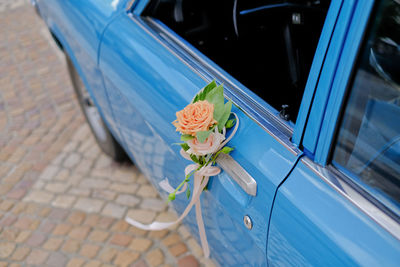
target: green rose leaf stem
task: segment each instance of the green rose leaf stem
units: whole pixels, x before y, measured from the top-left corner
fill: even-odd
[[[214,80],[203,88],[193,99],[191,103],[183,110],[177,112],[177,120],[173,122],[177,129],[181,134],[180,152],[181,156],[194,163],[188,165],[185,169],[185,176],[181,183],[175,188],[170,185],[167,178],[163,180],[159,183],[160,187],[169,193],[167,202],[174,201],[177,195],[186,192],[186,197],[191,200],[181,215],[175,222],[155,222],[146,225],[127,217],[126,221],[130,224],[138,228],[145,230],[162,230],[181,222],[194,205],[196,210],[196,218],[198,226],[201,243],[205,257],[209,257],[209,249],[204,225],[202,216],[200,198],[202,192],[206,189],[210,177],[220,174],[221,169],[215,165],[218,157],[221,153],[228,154],[235,149],[225,145],[234,137],[239,125],[239,120],[236,114],[231,112],[232,106],[232,101],[225,102],[223,91],[223,85],[217,85]],[[193,187],[192,192],[187,183],[193,179]],[[228,137],[226,137],[226,133],[227,129],[231,129]]]

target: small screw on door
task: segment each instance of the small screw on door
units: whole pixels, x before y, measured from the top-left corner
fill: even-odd
[[[251,218],[247,215],[245,215],[243,220],[245,225],[247,229],[251,230],[253,226],[253,224]]]

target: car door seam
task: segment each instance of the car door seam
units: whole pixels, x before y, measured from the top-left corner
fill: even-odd
[[[275,201],[278,191],[283,183],[284,183],[294,170],[298,164],[299,162],[305,155],[303,152],[301,152],[296,159],[291,168],[286,175],[284,179],[282,179],[282,180],[276,188],[272,201],[270,212],[268,219],[267,229],[266,246],[266,255],[268,259],[268,247],[269,233],[271,220],[274,207]],[[266,258],[267,262],[267,267],[268,265],[268,261]]]

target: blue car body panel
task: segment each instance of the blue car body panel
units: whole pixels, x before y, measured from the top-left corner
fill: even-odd
[[[178,185],[184,176],[184,168],[189,162],[181,157],[179,153],[180,147],[173,144],[179,141],[179,135],[171,123],[175,118],[175,113],[187,105],[199,89],[206,85],[206,81],[189,67],[158,40],[155,33],[138,16],[126,14],[121,16],[110,25],[104,35],[100,57],[100,69],[104,73],[105,83],[115,117],[120,129],[124,146],[133,157],[136,163],[157,188],[160,181],[167,178],[174,187]],[[212,248],[211,255],[223,265],[230,266],[234,264],[260,266],[266,265],[266,242],[269,217],[276,189],[290,171],[299,156],[287,149],[235,106],[233,110],[240,119],[240,125],[236,136],[229,144],[236,148],[232,155],[239,164],[248,171],[258,183],[257,196],[253,197],[244,192],[225,172],[211,179],[207,192],[203,193],[202,204],[208,240]],[[185,196],[179,196],[173,203],[179,214],[189,202]],[[185,220],[194,234],[198,234],[193,211]],[[253,221],[254,227],[250,232],[243,224],[243,215],[249,215]]]
[[[44,1],[42,0],[37,3],[40,10],[40,13],[50,30],[60,42],[74,64],[86,87],[98,106],[102,115],[114,134],[118,135],[118,131],[108,103],[108,98],[104,89],[102,76],[98,68],[98,57],[99,47],[103,33],[107,25],[117,16],[125,10],[128,0],[117,1],[101,0],[103,1],[92,0],[88,1],[72,0],[67,1],[61,0]]]
[[[311,167],[309,161],[301,160],[285,182],[279,189],[274,205],[270,226],[268,242],[268,260],[269,266],[398,266],[400,261],[400,241],[394,237],[347,199],[336,191],[323,177],[326,176],[324,168],[315,169]]]
[[[334,266],[373,265],[396,266],[400,261],[400,242],[344,195],[338,183],[325,180],[329,153],[351,71],[373,4],[372,0],[332,1],[313,63],[296,124],[277,125],[277,112],[159,21],[139,17],[149,0],[137,0],[127,9],[131,1],[93,0],[37,0],[40,13],[71,59],[100,110],[101,114],[115,137],[156,188],[161,190],[158,183],[167,177],[172,186],[177,186],[183,178],[185,165],[191,164],[179,155],[179,135],[171,123],[175,118],[175,112],[186,106],[199,89],[216,77],[218,83],[227,81],[226,97],[235,103],[233,110],[240,119],[240,127],[230,146],[236,147],[231,156],[258,182],[257,196],[250,196],[225,172],[211,178],[207,191],[202,194],[202,209],[212,256],[223,266],[288,266],[325,265]],[[181,194],[172,204],[179,214],[189,201]],[[194,211],[184,221],[198,239]],[[243,224],[243,215],[250,215],[254,226],[250,231]],[[202,63],[197,65],[193,55]],[[164,198],[167,194],[160,191]],[[159,33],[154,27],[163,31]]]

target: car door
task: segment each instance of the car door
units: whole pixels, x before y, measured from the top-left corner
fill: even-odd
[[[398,1],[386,0],[384,1],[358,1],[347,18],[337,23],[349,25],[338,30],[347,32],[345,38],[337,38],[341,34],[335,33],[332,41],[343,47],[340,53],[335,53],[331,48],[328,52],[329,60],[338,61],[337,67],[322,70],[321,78],[336,74],[332,83],[318,85],[314,102],[322,107],[311,108],[310,118],[306,130],[303,141],[304,149],[309,152],[298,163],[287,179],[279,188],[273,208],[268,239],[268,266],[398,266],[400,259],[400,226],[399,221],[400,193],[400,127],[400,94],[398,76],[400,65],[398,59],[400,39],[399,23],[400,5]],[[328,67],[334,64],[325,63]]]
[[[121,141],[135,162],[156,188],[160,189],[159,182],[167,178],[174,188],[183,180],[185,166],[190,163],[179,155],[180,146],[173,145],[181,139],[171,122],[175,120],[175,113],[185,107],[199,90],[215,78],[218,83],[224,83],[226,98],[234,102],[233,112],[237,114],[240,122],[239,129],[229,145],[235,148],[231,155],[231,159],[218,163],[224,171],[210,180],[207,189],[202,195],[202,205],[208,241],[211,248],[211,256],[222,265],[231,266],[235,265],[266,266],[266,251],[268,224],[273,201],[278,187],[290,172],[302,153],[291,140],[293,133],[293,123],[283,120],[275,109],[236,80],[161,22],[153,18],[139,16],[144,6],[142,1],[136,1],[131,9],[114,20],[105,31],[100,50],[100,59],[99,64],[113,113],[121,135]],[[325,43],[318,47],[320,53],[316,58],[323,56],[340,4],[334,4],[330,11],[332,19],[324,26]],[[186,196],[179,195],[172,205],[180,214],[188,203]],[[197,238],[197,227],[193,211],[186,217],[185,222]],[[319,61],[313,66],[315,75],[323,63]],[[246,178],[251,182],[248,186],[235,182]],[[244,216],[251,219],[251,224],[244,225]],[[136,216],[137,210],[133,210],[128,214],[139,220]],[[166,198],[166,193],[161,191],[162,195]]]

